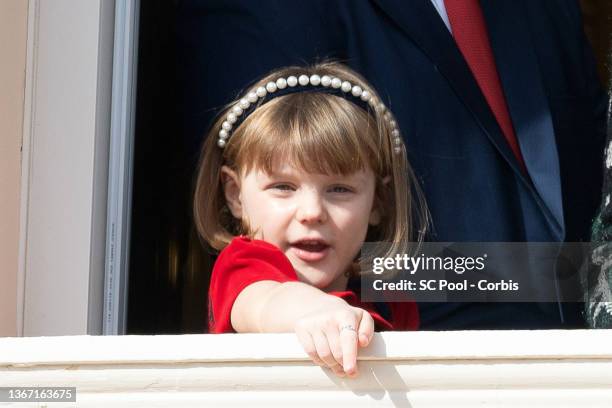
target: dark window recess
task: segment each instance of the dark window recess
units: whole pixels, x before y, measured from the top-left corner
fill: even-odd
[[[140,2],[139,46],[134,161],[127,328],[127,334],[158,334],[201,333],[206,331],[206,304],[209,275],[212,259],[202,247],[194,230],[191,213],[192,186],[198,153],[192,142],[187,143],[179,114],[177,71],[180,63],[177,58],[176,13],[178,2],[165,0],[147,0]]]

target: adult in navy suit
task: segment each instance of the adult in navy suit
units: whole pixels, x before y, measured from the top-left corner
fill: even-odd
[[[184,93],[179,108],[186,124],[185,135],[192,139],[195,152],[216,109],[234,98],[245,85],[273,68],[331,58],[344,62],[363,74],[377,88],[398,119],[413,166],[425,192],[433,223],[433,239],[441,241],[588,241],[588,229],[600,195],[602,154],[604,139],[606,98],[597,80],[592,55],[585,38],[577,0],[481,0],[480,5],[508,111],[522,158],[515,154],[458,45],[431,0],[311,0],[307,2],[290,2],[283,0],[212,0],[183,2],[179,19],[180,57],[179,77]],[[529,304],[446,303],[421,305],[423,329],[530,328],[581,327],[580,306],[559,303]]]

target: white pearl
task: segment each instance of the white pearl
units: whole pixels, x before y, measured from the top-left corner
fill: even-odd
[[[321,83],[321,79],[319,75],[318,75],[315,74],[310,76],[310,82],[313,86],[317,86]]]
[[[393,137],[397,138],[399,138],[400,134],[399,130],[395,129],[391,132],[391,133]],[[400,139],[396,139],[398,140]]]
[[[250,105],[249,101],[246,98],[242,98],[239,103],[239,106],[244,110],[248,109]]]
[[[274,82],[270,82],[266,84],[266,88],[267,92],[272,93],[276,91],[277,89],[276,83]]]
[[[229,122],[225,121],[222,124],[222,129],[226,130],[227,131],[231,130],[232,126]]]
[[[325,74],[322,78],[321,76],[321,84],[325,87],[329,87],[332,81],[330,76],[326,75]]]
[[[247,100],[251,103],[253,103],[257,102],[258,96],[256,92],[249,92],[247,96]]]
[[[222,139],[219,139],[217,143],[218,146],[222,148],[226,145],[226,141]]]
[[[402,152],[402,149],[399,147],[395,147],[394,151],[395,151],[396,154],[398,154]]]
[[[362,94],[363,91],[362,88],[356,85],[354,87],[353,85],[351,92],[353,96],[358,97]]]
[[[388,110],[384,115],[385,120],[390,121],[392,119],[391,114]]]
[[[226,139],[229,135],[228,131],[224,129],[221,129],[219,133],[219,137],[222,139]]]
[[[392,128],[396,128],[397,126],[397,124],[395,120],[391,120],[389,123],[389,124]]]
[[[386,107],[383,102],[379,103],[376,109],[378,112],[382,112],[381,113],[386,111]]]
[[[331,86],[336,89],[341,87],[342,83],[342,82],[339,78],[335,77],[334,77],[331,82]]]
[[[376,99],[373,97],[372,97],[368,100],[368,104],[373,108],[375,108],[376,107],[378,103]]]
[[[341,89],[343,92],[347,92],[351,91],[352,87],[351,83],[347,81],[344,81],[341,86]]]
[[[276,85],[278,89],[283,89],[287,87],[287,80],[284,78],[278,78],[276,81]]]
[[[366,90],[364,90],[361,95],[360,98],[364,101],[366,102],[370,100],[371,96],[371,94]]]
[[[237,105],[233,107],[232,111],[235,115],[240,116],[243,112],[242,108],[239,108],[241,107]]]
[[[287,78],[287,84],[291,87],[293,87],[297,85],[298,81],[297,77],[296,77],[292,75]]]
[[[237,118],[237,117],[233,112],[228,114],[226,119],[227,121],[228,122],[232,124],[236,122]]]
[[[267,89],[262,86],[260,87],[258,87],[256,91],[256,95],[261,98],[265,97],[267,93]]]
[[[299,84],[303,86],[308,85],[309,81],[309,77],[306,75],[300,75],[298,79]]]

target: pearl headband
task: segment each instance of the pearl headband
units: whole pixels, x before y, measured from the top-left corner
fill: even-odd
[[[392,115],[383,103],[378,101],[368,90],[352,84],[348,81],[344,81],[339,78],[326,75],[320,76],[315,74],[310,76],[304,74],[297,77],[293,75],[286,78],[281,77],[274,81],[269,82],[264,86],[259,87],[242,98],[230,109],[219,131],[217,144],[220,148],[224,148],[233,128],[238,127],[241,122],[256,108],[259,101],[270,95],[278,96],[305,91],[319,91],[337,94],[341,96],[353,96],[355,102],[366,110],[368,106],[377,112],[384,113],[383,117],[391,127],[395,153],[401,153],[401,147],[402,142],[397,124]]]

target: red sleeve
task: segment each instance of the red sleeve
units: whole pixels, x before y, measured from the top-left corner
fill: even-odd
[[[420,321],[417,303],[413,301],[408,302],[392,302],[388,303],[391,309],[393,325],[395,331],[407,331],[418,330],[420,323]]]
[[[282,252],[275,246],[264,241],[251,239],[244,237],[237,237],[221,252],[213,268],[209,290],[209,333],[226,333],[234,331],[231,325],[231,310],[237,297],[245,287],[255,282],[266,280],[271,280],[280,282],[297,281],[297,276],[290,262]]]

